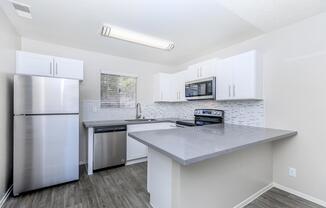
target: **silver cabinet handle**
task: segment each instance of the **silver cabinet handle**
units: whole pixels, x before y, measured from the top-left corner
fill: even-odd
[[[50,62],[50,75],[52,75],[52,62]]]
[[[231,97],[231,85],[228,86],[229,93],[229,97]]]
[[[235,89],[235,85],[233,83],[233,96],[235,97],[236,96]]]
[[[56,70],[55,74],[58,75],[58,63],[56,61],[55,65],[56,65],[55,69],[56,67],[55,71]]]

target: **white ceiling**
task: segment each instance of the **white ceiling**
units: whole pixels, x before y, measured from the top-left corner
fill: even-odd
[[[29,20],[17,16],[11,4],[6,0],[0,0],[0,5],[18,31],[23,37],[60,44],[73,47],[101,52],[113,55],[170,65],[180,64],[209,52],[226,47],[235,43],[281,27],[314,15],[326,10],[326,0],[15,0],[30,5],[33,18]],[[99,36],[100,27],[102,23],[108,23],[175,42],[175,48],[171,51],[164,51],[139,45]]]

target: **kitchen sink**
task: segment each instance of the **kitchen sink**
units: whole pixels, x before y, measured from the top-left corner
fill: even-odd
[[[156,119],[130,119],[128,120],[124,120],[127,121],[131,121],[129,122],[136,121],[148,121],[148,122],[152,121],[156,121]]]

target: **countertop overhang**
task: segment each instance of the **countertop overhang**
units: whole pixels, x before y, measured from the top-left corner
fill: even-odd
[[[128,133],[129,136],[172,159],[182,165],[189,165],[212,158],[255,145],[257,144],[269,142],[294,136],[298,133],[296,131],[275,129],[228,124],[219,124],[215,125],[211,125],[196,127],[180,128],[165,130],[160,130],[137,132]]]

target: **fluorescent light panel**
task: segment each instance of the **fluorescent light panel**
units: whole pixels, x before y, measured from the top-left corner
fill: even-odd
[[[115,26],[105,24],[102,26],[101,35],[103,36],[117,39],[126,41],[143,45],[151,47],[158,48],[164,50],[172,50],[174,47],[174,43],[170,41],[165,40],[154,37],[140,33],[132,31],[122,28]]]
[[[26,4],[15,1],[11,1],[12,4],[17,14],[22,17],[32,19],[30,8],[32,7]]]

